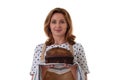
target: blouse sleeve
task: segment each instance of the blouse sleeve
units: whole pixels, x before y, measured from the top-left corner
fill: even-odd
[[[39,46],[38,44],[34,50],[33,60],[31,69],[30,74],[31,75],[36,74],[38,66],[37,68],[37,65],[40,61],[40,55],[42,51],[42,45],[44,44],[40,44]]]
[[[77,50],[78,48],[77,53],[77,61],[81,67],[82,69],[85,73],[89,73],[89,71],[86,58],[83,46],[80,44],[78,44],[78,46]]]

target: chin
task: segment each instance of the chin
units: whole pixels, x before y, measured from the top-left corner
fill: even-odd
[[[61,34],[55,34],[55,36],[60,36],[60,37],[65,35]]]

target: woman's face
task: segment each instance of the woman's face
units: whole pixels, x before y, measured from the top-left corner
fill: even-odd
[[[59,13],[54,13],[56,14],[53,14],[52,18],[51,16],[50,29],[51,31],[53,36],[57,36],[62,37],[63,36],[64,38],[67,28],[67,23],[65,19],[63,14]]]

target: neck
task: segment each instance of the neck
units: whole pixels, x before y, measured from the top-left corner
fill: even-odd
[[[53,44],[58,44],[58,45],[66,42],[64,37],[54,37],[55,43]]]

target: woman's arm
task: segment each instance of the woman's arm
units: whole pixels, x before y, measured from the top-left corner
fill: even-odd
[[[31,80],[33,80],[34,76],[36,73],[37,69],[37,65],[40,61],[40,55],[42,51],[42,48],[43,44],[40,44],[39,46],[38,44],[34,50],[33,60],[31,69],[30,73],[31,77]]]
[[[83,71],[87,74],[89,73],[89,71],[86,58],[85,54],[84,49],[81,44],[78,44],[77,48],[78,47],[77,55],[76,53],[76,55],[78,64],[80,65]]]
[[[87,75],[89,72],[89,71],[86,58],[83,46],[80,44],[77,45],[78,49],[76,57],[77,55],[77,61],[81,68],[82,68],[83,72],[86,72],[84,73],[85,77],[85,80],[87,80]]]

